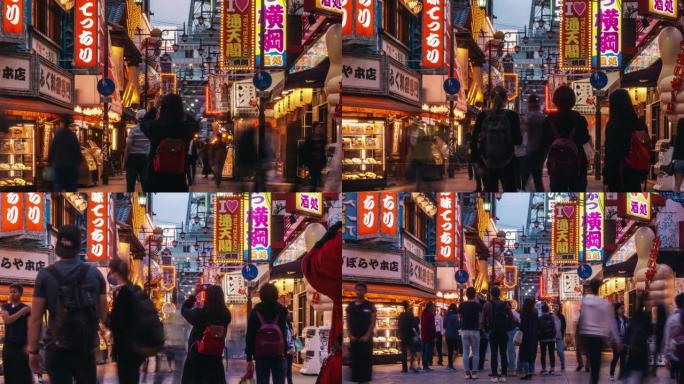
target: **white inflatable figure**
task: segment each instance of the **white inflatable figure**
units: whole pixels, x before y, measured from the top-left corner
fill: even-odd
[[[316,291],[311,285],[307,284],[306,287],[307,300],[316,310],[323,311],[332,311],[333,307],[333,302],[331,298]],[[326,228],[321,223],[313,223],[308,225],[304,232],[306,247],[307,252],[312,249],[315,245],[327,232]]]
[[[661,103],[661,107],[666,113],[669,120],[673,125],[673,129],[680,118],[684,117],[684,81],[677,94],[675,107],[672,115],[666,112],[668,105],[672,98],[672,82],[677,61],[681,50],[682,34],[676,27],[665,27],[658,36],[658,41],[662,62],[662,69],[658,81],[658,87]]]
[[[662,304],[670,310],[673,308],[675,287],[674,272],[668,265],[661,264],[657,264],[654,276],[649,285],[648,294],[645,301],[646,307],[652,307],[656,305]],[[636,231],[635,236],[637,254],[638,260],[634,272],[634,280],[637,290],[645,291],[646,273],[655,235],[652,229],[648,227],[641,227]]]
[[[324,88],[326,93],[330,111],[334,114],[340,102],[340,97],[342,77],[342,36],[340,24],[336,24],[330,27],[325,37],[330,65],[328,71]],[[326,191],[336,191],[341,192],[342,188],[341,180],[342,176],[342,137],[341,132],[336,132],[337,140],[335,147],[334,155],[326,167],[324,187]]]

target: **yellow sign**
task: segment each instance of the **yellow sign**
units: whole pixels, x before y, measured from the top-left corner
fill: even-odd
[[[626,198],[625,205],[626,215],[640,220],[650,221],[651,217],[651,199],[649,193],[625,193],[625,200]]]
[[[173,290],[176,286],[176,266],[172,265],[161,265],[162,273],[162,278],[160,286],[162,290],[169,291]]]
[[[323,216],[323,198],[322,193],[296,193],[296,199],[295,206],[296,210],[303,213],[308,214],[319,216]]]

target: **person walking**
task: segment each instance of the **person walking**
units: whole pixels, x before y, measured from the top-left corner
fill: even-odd
[[[517,301],[513,300],[507,302],[511,310],[513,317],[513,323],[511,328],[508,332],[507,353],[507,358],[508,366],[510,369],[509,375],[515,376],[516,358],[516,346],[514,342],[515,334],[519,331],[520,321],[520,315],[517,311]]]
[[[212,146],[212,156],[211,154],[212,170],[214,175],[214,179],[216,187],[219,188],[223,177],[223,170],[226,159],[227,153],[227,144],[222,134],[218,133],[216,137],[216,142]]]
[[[572,109],[575,105],[576,99],[574,91],[568,86],[560,86],[554,93],[553,102],[559,110],[548,115],[544,123],[544,129],[542,142],[544,150],[547,154],[546,161],[547,169],[550,179],[550,191],[555,192],[570,192],[587,191],[587,178],[589,159],[586,153],[591,145],[586,119],[580,114]]]
[[[622,342],[625,343],[627,334],[628,319],[625,315],[625,307],[623,302],[614,303],[614,315],[618,334]],[[615,380],[614,374],[618,361],[620,364],[620,378],[624,377],[623,373],[626,369],[625,365],[627,354],[625,349],[618,351],[613,349],[613,356],[610,365],[610,377],[611,381]]]
[[[541,367],[542,365],[541,375],[554,375],[555,361],[555,345],[557,333],[556,324],[554,317],[551,313],[547,303],[542,303],[542,315],[539,319],[539,339],[541,355]],[[546,354],[548,350],[548,357],[549,355],[550,370],[546,371]]]
[[[457,355],[457,348],[459,336],[460,324],[460,320],[458,314],[458,309],[456,304],[452,303],[450,305],[444,321],[444,326],[447,349],[447,361],[449,370],[455,370],[454,363],[456,353]]]
[[[29,358],[26,351],[28,328],[28,318],[31,311],[30,307],[22,303],[21,299],[23,294],[23,286],[19,284],[12,284],[9,288],[9,302],[2,305],[0,316],[5,326],[5,332],[2,351],[4,384],[32,384],[33,380],[29,363]]]
[[[258,168],[258,155],[256,141],[255,129],[248,129],[243,131],[239,138],[236,153],[236,162],[238,174],[245,180],[256,176],[255,172]]]
[[[680,119],[677,124],[676,136],[674,137],[672,161],[675,179],[673,191],[676,192],[680,192],[684,178],[684,119]]]
[[[186,176],[186,158],[188,146],[192,136],[190,128],[186,123],[182,98],[176,94],[167,94],[162,98],[158,119],[141,125],[141,130],[148,138],[151,144],[150,157],[151,166],[148,167],[148,172],[146,176],[147,191],[154,192],[188,192],[188,186]]]
[[[414,329],[416,330],[416,334],[414,338],[414,351],[413,360],[415,360],[416,365],[417,369],[414,373],[418,373],[422,366],[423,352],[423,345],[421,337],[421,332],[420,325],[421,321],[420,317],[415,316],[414,319]]]
[[[480,317],[480,343],[479,350],[478,371],[483,371],[486,359],[487,352],[489,347],[489,342],[490,338],[489,332],[485,324]],[[484,289],[480,292],[478,299],[483,309],[483,317],[484,315],[484,308],[487,301],[486,299],[487,291],[488,290]]]
[[[681,342],[684,338],[684,293],[680,293],[675,297],[676,311],[667,318],[664,335],[663,354],[665,356],[666,366],[670,368],[676,379],[677,384],[684,384],[684,349]]]
[[[605,340],[609,338],[613,343],[613,349],[621,350],[622,346],[616,328],[614,311],[610,303],[605,299],[598,296],[599,290],[602,282],[598,280],[592,280],[590,283],[590,292],[582,298],[580,317],[578,323],[578,333],[583,337],[583,344],[586,351],[588,363],[590,367],[591,377],[591,384],[597,384],[599,380],[601,361],[601,353]]]
[[[286,357],[287,363],[286,376],[286,380],[287,384],[293,384],[292,371],[292,365],[295,352],[294,342],[296,337],[294,328],[292,323],[293,319],[292,314],[289,309],[290,303],[290,297],[285,294],[280,294],[278,301],[282,306],[286,308],[287,313],[286,330],[286,341],[287,353]]]
[[[209,175],[211,172],[211,154],[212,146],[208,138],[201,145],[200,153],[199,151],[202,164],[202,174],[204,177],[204,179],[208,179]]]
[[[189,295],[182,305],[181,310],[182,315],[192,327],[188,341],[188,354],[184,364],[181,384],[210,383],[225,384],[226,382],[222,357],[228,325],[231,321],[231,314],[225,304],[223,291],[220,286],[208,284],[204,285],[196,285],[193,294]],[[204,302],[202,306],[197,305],[199,293],[204,293]],[[249,321],[247,340],[249,346]]]
[[[652,334],[652,324],[651,317],[644,305],[643,296],[640,294],[637,298],[634,312],[628,322],[623,340],[625,359],[621,361],[620,372],[620,376],[628,384],[634,384],[643,383],[646,376],[649,370],[649,360],[650,350],[648,341]],[[620,331],[621,320],[627,320],[623,314],[623,319],[617,321],[619,333]],[[611,381],[615,379],[611,371]],[[622,364],[626,362],[626,366]]]
[[[424,371],[433,371],[430,367],[432,364],[432,359],[434,351],[434,346],[436,337],[435,306],[433,302],[428,302],[425,307],[421,315],[420,327],[421,339],[423,347],[422,360]]]
[[[349,337],[351,381],[359,383],[366,383],[372,381],[372,361],[373,337],[376,321],[376,312],[375,305],[366,299],[367,287],[365,283],[358,283],[355,285],[356,299],[348,304],[347,309],[347,326]]]
[[[187,155],[187,163],[186,176],[188,185],[193,185],[195,182],[197,162],[199,155],[199,150],[200,142],[198,137],[194,137],[190,140]]]
[[[527,170],[527,160],[528,156],[527,147],[527,128],[525,124],[521,124],[522,144],[514,146],[514,151],[515,159],[514,157],[515,178],[516,186],[518,191],[525,191],[528,178],[529,178],[529,173]]]
[[[514,322],[511,310],[507,302],[500,300],[500,290],[498,286],[493,286],[490,290],[491,299],[485,306],[483,310],[483,321],[489,333],[489,337],[491,354],[492,382],[506,382],[508,364],[506,351],[508,339],[507,333],[511,328]],[[501,371],[498,370],[499,356],[501,359]]]
[[[260,289],[259,294],[261,302],[255,306],[249,316],[247,327],[246,342],[246,353],[248,365],[248,369],[255,369],[258,384],[268,384],[272,376],[272,384],[284,384],[286,379],[287,362],[286,357],[289,348],[287,344],[287,309],[278,302],[278,290],[275,285],[268,283]]]
[[[477,160],[479,166],[483,171],[484,188],[485,192],[498,192],[500,182],[505,192],[516,192],[515,168],[514,159],[515,154],[514,146],[523,144],[519,117],[517,113],[504,108],[507,101],[507,92],[505,88],[497,85],[490,96],[490,109],[482,112],[477,117],[475,127],[470,145],[472,158]]]
[[[463,348],[463,366],[466,379],[477,379],[479,367],[480,351],[480,321],[482,313],[482,305],[476,299],[476,290],[472,287],[466,288],[466,295],[467,301],[460,304],[459,311],[461,322],[461,341]]]
[[[624,89],[619,89],[611,93],[609,100],[609,118],[605,130],[604,183],[610,192],[640,192],[644,181],[650,168],[651,150],[650,139],[646,125],[637,115],[628,92]]]
[[[532,297],[528,297],[524,300],[521,314],[520,329],[523,335],[519,349],[519,356],[521,375],[521,380],[530,380],[534,373],[534,362],[536,359],[536,353],[539,335],[539,321],[535,307],[535,302]]]
[[[124,151],[124,162],[123,167],[126,173],[127,192],[135,192],[136,181],[140,181],[141,186],[145,186],[144,178],[148,165],[148,158],[150,151],[150,141],[141,130],[140,126],[146,114],[146,110],[142,109],[136,113],[136,119],[137,123],[133,128],[129,130],[126,140],[126,145]]]
[[[565,342],[564,342],[566,331],[567,326],[566,319],[562,312],[562,307],[560,303],[556,308],[554,315],[554,320],[556,323],[556,328],[558,332],[556,336],[556,351],[558,355],[561,367],[561,371],[565,371]]]
[[[28,346],[29,362],[31,369],[35,374],[42,375],[45,368],[52,384],[71,383],[73,379],[79,384],[93,384],[97,383],[95,351],[99,344],[98,337],[99,322],[105,323],[107,316],[107,307],[106,284],[103,276],[96,268],[80,260],[82,234],[80,229],[73,225],[64,225],[58,231],[54,250],[59,260],[50,266],[39,271],[35,283],[28,334]],[[48,316],[48,324],[43,345],[46,345],[44,366],[43,358],[39,352],[39,341],[42,334],[43,318],[47,310]]]
[[[532,177],[536,192],[544,192],[543,173],[543,167],[546,155],[543,143],[544,127],[545,115],[541,112],[540,99],[535,93],[528,97],[528,110],[525,118],[527,138],[527,142],[526,173],[523,177],[524,188],[530,176]]]
[[[308,168],[309,172],[311,187],[311,191],[317,191],[321,180],[321,173],[326,164],[325,145],[326,147],[325,132],[325,128],[322,122],[316,122],[311,129],[311,134],[307,138],[301,148],[302,160],[302,164]]]
[[[418,372],[414,365],[415,353],[415,339],[418,334],[419,336],[419,330],[416,324],[412,309],[408,301],[405,301],[401,304],[404,310],[398,317],[398,335],[401,343],[402,365],[402,372],[407,373],[409,368],[414,372]],[[409,363],[409,354],[410,356],[410,366]]]
[[[443,310],[437,309],[435,311],[435,347],[437,352],[438,358],[438,365],[443,366],[443,353],[442,349],[444,329],[444,318],[442,314]],[[429,363],[432,365],[432,362]]]
[[[48,151],[49,177],[52,181],[53,192],[76,192],[78,186],[79,166],[84,160],[81,150],[81,146],[77,137],[74,131],[78,126],[74,124],[70,124],[56,131]]]

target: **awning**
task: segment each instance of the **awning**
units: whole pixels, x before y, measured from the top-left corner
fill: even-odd
[[[12,110],[24,111],[69,116],[74,114],[73,110],[66,108],[47,102],[37,99],[17,97],[0,97],[0,107],[3,111]]]
[[[369,113],[376,113],[383,114],[388,112],[408,115],[411,114],[421,113],[423,111],[418,107],[385,97],[373,97],[361,96],[343,95],[343,111]]]
[[[404,285],[395,285],[371,283],[367,283],[367,298],[381,298],[389,296],[393,299],[402,301],[411,298],[417,298],[434,299],[436,296],[430,293]],[[353,296],[352,294],[356,282],[346,282],[342,281],[342,287],[343,295],[348,297]]]
[[[301,88],[319,88],[323,87],[326,79],[330,64],[329,58],[327,58],[315,67],[307,70],[293,73],[288,75],[285,81],[285,85],[284,89],[287,90]]]
[[[294,279],[303,277],[301,266],[301,258],[294,261],[272,267],[270,271],[270,279],[282,279],[280,278],[289,279]]]
[[[658,59],[655,63],[644,69],[624,74],[621,80],[621,86],[625,88],[634,87],[656,87],[659,76],[662,69],[662,59]]]

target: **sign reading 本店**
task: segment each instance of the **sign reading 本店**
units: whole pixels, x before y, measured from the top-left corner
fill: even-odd
[[[287,4],[286,0],[256,0],[255,13],[255,40],[256,44],[255,51],[256,63],[259,67],[261,58],[261,51],[263,48],[264,58],[264,67],[269,68],[283,68],[286,64]],[[265,25],[264,32],[264,41],[262,42],[260,36],[262,25],[261,26],[262,19],[260,15],[263,7],[264,14],[263,21]],[[262,7],[262,1],[264,2]]]
[[[239,262],[238,258],[224,258],[225,254],[239,254],[241,250],[243,219],[241,205],[241,197],[237,196],[226,196],[216,195],[214,198],[214,247],[219,261],[226,261]]]
[[[25,7],[24,0],[2,0],[0,4],[2,4],[2,15],[3,19],[2,28],[2,35],[13,35],[12,38],[23,38],[24,34],[24,29]],[[31,5],[31,1],[27,4]]]
[[[74,10],[75,14],[74,49],[74,65],[77,67],[93,67],[99,65],[98,52],[98,19],[99,7],[98,0],[76,0]]]
[[[409,265],[408,278],[409,282],[421,287],[431,290],[435,290],[436,272],[435,268],[422,260],[409,257]]]
[[[444,0],[428,0],[423,3],[422,20],[422,67],[430,69],[437,68],[442,70],[445,66],[445,59],[443,54],[445,43],[445,28],[444,21],[445,7]]]
[[[382,91],[381,75],[382,71],[381,66],[382,58],[364,58],[345,56],[343,58],[342,77],[342,85],[345,92],[352,90],[357,90],[361,92],[372,91]]]
[[[582,296],[582,284],[579,276],[574,272],[562,272],[560,280],[560,300],[581,300]]]
[[[585,253],[583,261],[588,262],[594,261],[599,262],[603,260],[604,250],[604,197],[603,193],[587,193],[585,196],[585,222],[584,226],[585,232],[584,238],[585,242]]]
[[[390,95],[393,95],[410,103],[420,106],[421,92],[421,88],[420,75],[412,71],[403,68],[399,65],[395,64],[390,58],[389,69],[388,90]]]
[[[28,281],[33,283],[39,271],[47,267],[49,262],[49,256],[47,252],[43,253],[37,252],[28,252],[25,250],[16,250],[7,248],[3,248],[2,254],[0,256],[0,278],[5,279],[13,279],[21,281]]]
[[[358,195],[358,235],[360,236],[377,234],[379,230],[378,209],[378,194],[375,192],[360,192]]]
[[[398,234],[398,209],[397,192],[382,192],[380,195],[380,205],[381,209],[380,226],[380,233],[384,235],[394,236]]]
[[[270,193],[251,193],[251,215],[249,211],[250,207],[249,204],[250,194],[244,194],[244,199],[248,201],[243,202],[243,211],[248,220],[251,220],[251,233],[249,233],[249,228],[245,225],[244,234],[245,245],[244,243],[245,260],[247,260],[247,254],[251,246],[251,261],[269,261],[271,254],[271,197]]]
[[[556,202],[553,208],[552,244],[552,263],[576,263],[578,258],[579,238],[579,211],[576,202],[571,201],[567,202]]]
[[[253,52],[255,35],[253,30],[254,26],[254,18],[257,11],[253,10],[254,0],[223,0],[220,37],[219,45],[220,53],[220,65],[222,69],[233,70],[251,70],[254,66],[254,56]]]
[[[102,261],[107,259],[108,239],[108,222],[108,194],[103,192],[90,192],[88,201],[87,222],[87,261]]]
[[[679,0],[639,0],[639,13],[646,16],[664,18],[664,19],[675,20],[679,18]]]
[[[458,251],[456,245],[457,241],[456,236],[457,231],[456,227],[455,212],[458,210],[455,199],[455,193],[451,192],[438,193],[437,202],[437,218],[436,251],[435,260],[438,261],[452,262],[456,261],[456,256]]]
[[[651,221],[651,198],[650,193],[625,193],[619,195],[621,199],[619,207],[620,215],[636,220],[645,221]]]
[[[302,213],[319,217],[323,215],[323,200],[322,193],[317,193],[296,193],[295,198],[295,210]]]
[[[351,277],[360,277],[368,279],[395,280],[401,281],[403,277],[403,259],[401,254],[382,252],[371,252],[352,249],[344,249],[342,255],[343,260],[342,267],[342,274],[345,279]]]
[[[592,34],[594,37],[592,41],[592,62],[594,66],[597,64],[597,42],[598,30],[597,26],[600,21],[601,24],[600,55],[601,59],[600,64],[602,68],[620,68],[622,59],[621,44],[622,22],[622,1],[612,0],[601,0],[601,16],[598,15],[598,0],[592,0],[593,7],[592,12],[594,20]]]
[[[0,89],[16,90],[27,91],[31,91],[31,71],[30,73],[31,61],[29,58],[23,58],[7,56],[0,56],[0,76],[2,79],[0,82]]]
[[[564,0],[560,12],[562,14],[560,30],[560,61],[559,65],[562,70],[588,70],[591,66],[591,46],[592,36],[591,23],[592,17],[590,0]]]

